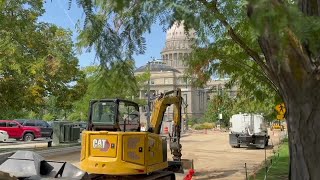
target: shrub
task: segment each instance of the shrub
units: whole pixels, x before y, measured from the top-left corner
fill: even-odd
[[[197,118],[191,118],[189,119],[188,120],[188,125],[191,125],[192,126],[200,122],[199,121]]]
[[[196,124],[192,127],[196,130],[211,129],[212,129],[216,126],[215,125],[214,123],[206,123],[208,122],[201,124]]]
[[[48,113],[44,115],[43,114],[43,119],[47,121],[50,121],[55,119],[54,115],[53,115],[49,113]]]
[[[202,128],[202,124],[194,124],[193,127],[195,130],[201,130]]]
[[[212,129],[216,126],[215,125],[214,123],[210,123],[206,122],[202,124],[205,130],[206,129]]]
[[[81,121],[81,117],[80,113],[73,112],[75,113],[71,113],[68,117],[68,120],[75,121]]]

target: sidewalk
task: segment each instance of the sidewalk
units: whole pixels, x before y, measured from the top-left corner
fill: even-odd
[[[1,161],[1,160],[9,155],[9,156],[14,153],[18,150],[20,150],[33,151],[44,157],[55,156],[68,153],[77,153],[81,151],[81,146],[76,144],[75,143],[73,147],[72,144],[68,144],[72,146],[69,146],[65,145],[59,146],[55,146],[51,148],[43,149],[35,149],[31,150],[27,148],[18,149],[12,150],[10,149],[9,151],[5,152],[0,152],[0,163]]]
[[[12,144],[8,145],[0,146],[0,149],[13,149],[20,148],[18,149],[23,148],[32,148],[47,147],[48,145],[48,143],[46,142],[40,142],[42,143],[38,142],[40,143],[28,143],[22,144],[24,143],[16,144]]]

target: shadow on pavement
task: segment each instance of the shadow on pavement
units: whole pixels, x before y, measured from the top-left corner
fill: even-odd
[[[249,146],[247,147],[243,147],[246,148],[248,150],[265,150],[263,148],[259,148],[261,149],[254,147]],[[270,149],[273,149],[274,146],[272,145],[268,145],[268,146],[264,148],[268,150]]]
[[[194,176],[197,177],[197,180],[206,180],[215,179],[224,178],[232,175],[238,172],[238,170],[211,170],[207,171],[200,171],[196,172]],[[205,177],[200,177],[203,176]]]

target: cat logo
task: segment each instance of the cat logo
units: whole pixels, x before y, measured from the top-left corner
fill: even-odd
[[[96,149],[100,149],[102,151],[108,151],[108,150],[110,146],[110,144],[107,139],[94,139],[93,142],[93,148]]]

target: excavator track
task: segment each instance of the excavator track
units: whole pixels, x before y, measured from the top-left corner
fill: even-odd
[[[119,176],[101,175],[97,175],[95,174],[89,175],[89,179],[92,180],[138,180],[136,179],[143,180],[176,180],[175,175],[173,172],[165,171],[157,171],[147,175],[141,175]]]
[[[176,162],[170,162],[168,168],[160,171],[156,171],[149,174],[139,175],[117,176],[97,174],[89,174],[79,169],[75,166],[69,163],[65,162],[50,161],[46,161],[43,157],[36,153],[31,151],[17,151],[17,152],[2,158],[0,162],[0,180],[52,180],[57,179],[80,180],[133,180],[137,179],[142,180],[175,180],[175,172],[179,172],[181,166]]]
[[[119,176],[104,175],[98,174],[89,174],[90,180],[137,180],[135,179],[144,180],[175,180],[176,178],[175,173],[184,173],[184,169],[182,166],[181,162],[173,161],[168,161],[169,165],[168,168],[165,169],[160,171],[156,171],[152,173],[145,175],[139,175]],[[185,164],[188,166],[193,166],[193,161]]]
[[[99,175],[89,175],[89,176],[85,178],[81,178],[81,180],[137,180],[135,179],[144,180],[175,180],[175,174],[171,172],[163,171],[159,171],[157,172],[153,172],[153,173],[148,175],[130,176],[119,176]],[[3,180],[19,180],[23,179],[28,180],[35,179],[31,177],[19,178],[13,176],[8,173],[2,172],[0,172],[0,179]],[[41,178],[35,178],[38,180],[45,179],[43,180],[48,180],[53,179],[51,180],[58,179],[70,179],[67,177],[62,177],[64,178],[56,177],[58,178],[50,177],[45,177]],[[75,178],[73,179],[77,179],[79,178]]]

